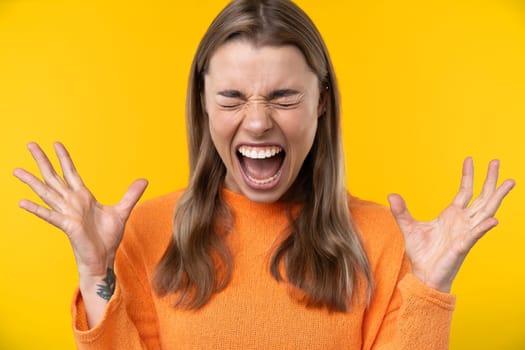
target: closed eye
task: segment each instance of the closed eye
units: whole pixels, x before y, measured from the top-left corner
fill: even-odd
[[[270,107],[282,109],[291,109],[297,107],[302,101],[303,94],[296,90],[290,89],[278,89],[280,90],[275,90],[265,97],[266,105]],[[248,101],[246,96],[238,90],[223,90],[217,93],[217,103],[220,108],[224,110],[235,110],[245,105]]]
[[[275,90],[268,96],[268,100],[272,102],[270,103],[275,107],[288,109],[289,108],[293,108],[300,104],[302,95],[298,90],[289,89],[283,89],[279,90]]]
[[[220,108],[227,110],[232,110],[238,108],[244,104],[246,98],[240,91],[236,90],[223,90],[217,93],[218,100],[217,103]]]
[[[299,105],[300,101],[296,101],[298,102],[272,102],[271,105],[278,108],[290,109],[295,107]]]
[[[239,108],[244,104],[242,103],[219,103],[218,105],[221,109],[228,110],[233,110]]]
[[[219,96],[216,101],[217,105],[222,109],[230,110],[233,109],[237,108],[241,106],[245,103],[245,101],[237,97],[229,97]]]

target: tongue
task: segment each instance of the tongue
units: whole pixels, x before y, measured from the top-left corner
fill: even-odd
[[[264,180],[270,178],[276,174],[279,170],[281,166],[282,160],[281,156],[274,156],[274,157],[262,159],[251,159],[243,156],[243,167],[246,174],[255,179],[260,180]]]

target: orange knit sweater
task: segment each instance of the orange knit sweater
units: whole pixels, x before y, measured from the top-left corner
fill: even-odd
[[[72,306],[74,334],[79,349],[294,349],[385,349],[400,350],[447,349],[454,302],[454,296],[428,288],[410,273],[410,266],[405,256],[403,239],[389,210],[379,205],[353,198],[349,201],[351,214],[370,261],[375,283],[374,295],[368,307],[364,304],[353,305],[348,313],[329,312],[323,309],[307,308],[290,297],[286,283],[276,281],[269,275],[268,258],[275,240],[287,223],[283,205],[278,203],[268,204],[254,203],[242,196],[226,190],[222,193],[234,212],[235,226],[228,238],[235,264],[232,280],[226,289],[215,295],[207,304],[197,311],[174,309],[172,296],[160,298],[153,292],[150,281],[157,264],[171,238],[173,213],[180,192],[144,202],[134,209],[116,258],[115,271],[117,278],[116,290],[107,307],[102,321],[94,328],[88,329],[81,294],[77,291]]]

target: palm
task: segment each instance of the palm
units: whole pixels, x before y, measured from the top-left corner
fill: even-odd
[[[477,240],[498,223],[494,216],[503,199],[512,188],[515,183],[511,180],[507,180],[497,187],[498,169],[498,161],[490,162],[488,173],[481,194],[470,204],[473,187],[473,167],[471,158],[466,158],[463,168],[463,174],[460,190],[451,204],[443,210],[437,218],[428,222],[417,221],[411,217],[402,198],[398,195],[391,195],[389,199],[392,211],[405,238],[406,253],[412,264],[413,273],[429,286],[444,291],[449,291],[453,281],[465,257]]]
[[[121,240],[127,213],[121,213],[117,208],[110,206],[102,206],[89,192],[86,193],[84,202],[76,198],[73,206],[68,207],[61,213],[63,216],[61,227],[68,237],[73,247],[77,261],[81,261],[91,267],[97,264],[99,252],[106,256],[111,256],[116,250]]]
[[[47,157],[37,144],[32,143],[27,146],[38,165],[44,181],[42,181],[23,169],[16,169],[14,173],[20,180],[29,185],[34,192],[50,207],[48,208],[27,200],[20,201],[20,206],[25,209],[64,231],[70,240],[79,270],[84,273],[93,274],[104,274],[108,264],[114,257],[117,248],[121,240],[125,223],[133,207],[141,196],[147,185],[146,180],[137,180],[130,187],[120,202],[114,206],[102,206],[84,185],[73,164],[66,150],[61,144],[57,143],[55,147],[63,172],[63,177],[58,176]]]

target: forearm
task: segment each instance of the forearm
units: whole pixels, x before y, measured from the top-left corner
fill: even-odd
[[[141,281],[143,275],[142,266],[133,265],[124,252],[107,266],[114,266],[115,271],[106,269],[106,273],[87,278],[88,274],[81,273],[80,284],[72,304],[73,327],[77,348],[82,350],[121,349],[160,349],[158,330],[158,322],[154,304],[150,292]]]
[[[408,274],[403,279],[398,286],[402,302],[396,310],[390,313],[385,319],[376,341],[372,349],[377,350],[394,350],[401,349],[405,350],[414,349],[443,350],[448,349],[452,314],[454,309],[455,296],[430,289],[425,285],[414,275]]]
[[[103,317],[107,305],[115,290],[115,275],[113,269],[108,267],[105,275],[93,276],[81,276],[79,284],[80,291],[84,300],[85,310],[89,328],[92,328],[99,324]]]

